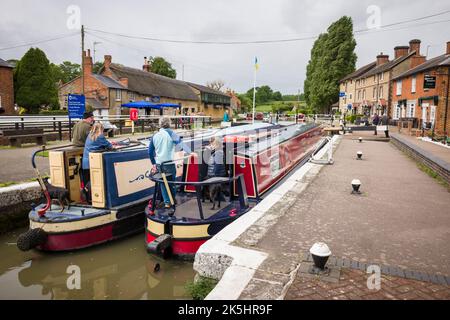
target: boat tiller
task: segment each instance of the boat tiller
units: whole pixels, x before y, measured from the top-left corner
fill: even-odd
[[[165,258],[169,256],[172,248],[172,241],[173,237],[171,235],[167,234],[163,234],[156,239],[151,242],[147,244],[147,252],[152,254],[163,255]]]

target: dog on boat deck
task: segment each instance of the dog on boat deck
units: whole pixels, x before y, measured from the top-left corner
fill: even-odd
[[[58,202],[61,208],[61,212],[63,212],[65,208],[65,203],[70,209],[69,191],[66,189],[61,187],[57,187],[52,185],[48,182],[48,178],[43,178],[43,181],[48,191],[50,196],[51,202],[56,201]],[[50,211],[51,209],[51,204],[50,206]]]
[[[213,205],[214,206],[210,209],[215,211],[216,204],[217,202],[218,208],[222,208],[221,207],[222,196],[227,195],[225,191],[224,185],[219,183],[219,184],[204,186],[203,188],[202,197],[203,203],[207,197]]]

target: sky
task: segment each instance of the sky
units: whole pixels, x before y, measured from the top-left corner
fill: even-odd
[[[1,0],[0,11],[0,59],[20,59],[31,46],[9,49],[5,48],[68,35],[68,37],[34,45],[45,51],[50,61],[58,64],[65,60],[80,63],[81,59],[80,31],[76,29],[77,16],[67,10],[73,5],[80,9],[80,22],[86,26],[86,48],[93,49],[93,42],[102,42],[96,45],[96,61],[103,61],[103,55],[112,55],[113,61],[131,67],[142,68],[145,56],[161,56],[170,62],[177,71],[177,78],[201,84],[216,80],[222,80],[226,86],[238,92],[244,92],[253,87],[254,75],[254,60],[257,56],[260,68],[257,74],[257,85],[268,85],[275,91],[280,91],[284,94],[296,94],[302,90],[314,37],[325,31],[329,25],[344,15],[352,17],[355,31],[370,27],[370,31],[356,34],[357,68],[375,60],[376,55],[382,52],[393,57],[393,47],[400,45],[407,45],[411,39],[422,39],[422,53],[432,57],[445,53],[446,42],[450,40],[450,13],[399,26],[377,29],[373,26],[385,26],[396,22],[414,19],[450,10],[450,0],[420,0],[198,0],[107,0],[88,1],[82,0]],[[99,32],[95,30],[140,37],[180,40],[226,42],[310,38],[302,41],[258,44],[200,44],[170,43],[126,38]]]

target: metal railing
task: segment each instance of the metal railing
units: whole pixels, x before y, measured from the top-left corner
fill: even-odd
[[[44,129],[44,133],[58,133],[58,139],[63,141],[64,133],[71,133],[73,127],[78,120],[72,119],[65,115],[57,115],[53,116],[0,116],[0,131],[5,130],[23,130],[33,128],[39,128]],[[176,129],[189,129],[204,128],[212,125],[212,118],[209,116],[168,116]],[[106,129],[111,129],[119,134],[124,134],[126,128],[131,128],[131,122],[128,115],[110,115],[106,116],[94,116],[95,120],[103,123]],[[160,116],[146,115],[141,115],[135,122],[135,127],[142,133],[155,131],[158,127]]]

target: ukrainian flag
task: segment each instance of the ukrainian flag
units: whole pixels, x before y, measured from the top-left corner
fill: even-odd
[[[258,58],[256,56],[255,59],[255,70],[259,70]]]

